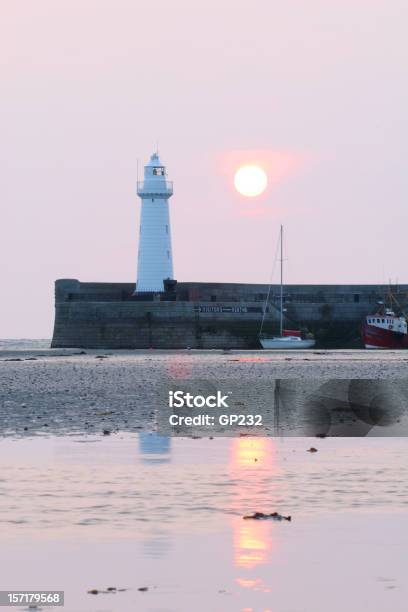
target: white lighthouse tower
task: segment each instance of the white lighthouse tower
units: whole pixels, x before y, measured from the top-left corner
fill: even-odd
[[[137,183],[137,193],[141,199],[140,234],[139,240],[138,263],[136,293],[145,292],[164,292],[164,280],[173,278],[173,269],[169,210],[168,199],[173,195],[173,184],[167,180],[166,170],[160,160],[158,153],[154,153],[144,168],[144,180]]]

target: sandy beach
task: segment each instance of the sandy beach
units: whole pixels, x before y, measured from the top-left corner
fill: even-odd
[[[255,405],[270,419],[263,435],[272,435],[273,389],[274,380],[297,381],[295,392],[311,395],[311,391],[325,382],[338,381],[337,388],[331,384],[326,396],[333,395],[343,402],[345,396],[340,381],[367,380],[369,394],[374,379],[380,387],[378,395],[393,395],[397,379],[400,391],[391,406],[396,416],[385,420],[386,427],[372,427],[373,423],[360,423],[361,427],[351,420],[349,428],[340,426],[347,418],[347,411],[336,420],[337,426],[327,431],[330,435],[408,435],[408,417],[405,400],[408,389],[407,369],[408,357],[404,351],[292,351],[288,352],[260,351],[105,351],[70,349],[48,349],[46,340],[33,346],[26,342],[3,341],[0,345],[0,434],[23,436],[41,434],[65,434],[75,432],[99,433],[103,431],[150,431],[156,429],[169,385],[197,381],[233,389],[239,400],[247,400],[248,405]],[[286,404],[280,415],[282,421],[280,432],[285,435],[314,435],[322,429],[322,418],[304,410],[303,404],[293,413],[293,407],[297,402],[292,386],[287,382],[288,393],[282,398]]]

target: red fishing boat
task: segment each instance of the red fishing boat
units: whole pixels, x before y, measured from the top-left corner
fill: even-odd
[[[362,327],[362,338],[366,349],[408,349],[407,321],[405,316],[398,316],[390,309],[379,309],[377,313],[367,315]]]

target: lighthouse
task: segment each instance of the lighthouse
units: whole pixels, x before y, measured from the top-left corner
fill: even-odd
[[[137,193],[141,200],[137,280],[135,293],[148,292],[164,292],[164,280],[173,279],[173,270],[169,206],[168,199],[173,195],[173,183],[167,180],[166,168],[162,163],[157,152],[152,155],[144,170],[144,180],[137,183]]]

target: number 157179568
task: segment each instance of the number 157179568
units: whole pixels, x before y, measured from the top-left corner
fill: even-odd
[[[16,606],[24,604],[32,605],[35,604],[40,604],[43,606],[64,606],[64,591],[0,591],[0,606]]]

